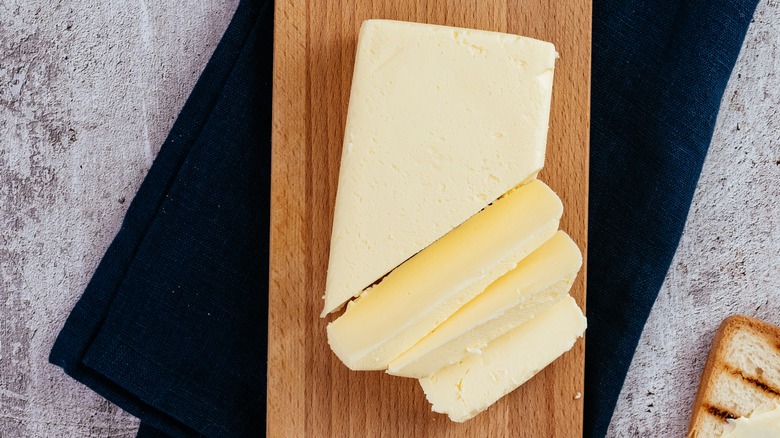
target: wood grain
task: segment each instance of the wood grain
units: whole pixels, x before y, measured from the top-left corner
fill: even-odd
[[[277,0],[276,7],[274,74],[269,344],[267,433],[273,437],[331,436],[340,437],[430,437],[467,436],[558,437],[581,436],[582,424],[583,382],[584,342],[579,341],[571,351],[481,415],[463,424],[451,423],[445,416],[432,413],[416,380],[394,377],[378,372],[351,372],[329,351],[324,330],[328,320],[319,318],[326,273],[330,231],[357,34],[363,19],[386,18],[516,33],[553,42],[561,55],[556,67],[546,166],[540,177],[562,197],[565,208],[562,226],[586,252],[587,218],[591,5],[590,0],[551,1],[539,0],[447,1],[379,0],[355,2],[316,0]],[[585,305],[585,271],[584,267],[571,292],[581,306]]]

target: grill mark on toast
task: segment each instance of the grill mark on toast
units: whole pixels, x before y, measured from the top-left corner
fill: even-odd
[[[712,405],[707,403],[703,405],[705,412],[724,421],[728,419],[736,419],[737,417],[736,415],[726,409]]]
[[[743,375],[742,378],[748,382],[754,385],[762,390],[771,394],[775,396],[780,396],[780,390],[775,389],[764,382],[758,379],[752,377],[748,377]]]
[[[742,371],[733,367],[728,366],[728,371],[732,374],[738,377],[751,384],[757,388],[776,397],[780,396],[780,389],[775,388],[763,381],[758,378],[753,377],[744,375]]]

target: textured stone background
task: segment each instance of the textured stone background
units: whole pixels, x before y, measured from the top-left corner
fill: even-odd
[[[0,0],[0,437],[107,437],[134,436],[138,422],[48,364],[47,356],[56,335],[117,230],[133,196],[197,78],[214,49],[237,5],[237,1],[163,1],[98,2],[89,0]]]
[[[86,0],[0,0],[0,437],[89,436],[134,436],[137,421],[71,380],[47,362],[48,351],[58,331],[116,231],[132,197],[234,11],[237,2],[133,1],[112,6]],[[780,5],[776,0],[762,1],[726,94],[713,143],[681,246],[647,327],[617,410],[610,436],[682,436],[696,384],[713,331],[723,317],[735,311],[755,315],[780,323],[777,301],[780,296],[780,207],[780,120],[774,113],[780,109]]]
[[[755,316],[780,326],[780,113],[780,2],[776,0],[761,0],[755,15],[723,99],[713,139],[679,248],[645,329],[622,392],[610,430],[610,437],[684,437],[698,382],[714,332],[726,316],[737,313]]]

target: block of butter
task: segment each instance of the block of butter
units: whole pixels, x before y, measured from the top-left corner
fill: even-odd
[[[478,354],[468,356],[458,363],[449,366],[419,381],[434,411],[447,414],[451,420],[458,422],[466,421],[487,408],[502,397],[518,387],[571,348],[586,328],[586,320],[573,298],[568,296],[537,316],[492,341]]]
[[[334,215],[323,314],[332,312],[409,258],[463,222],[519,183],[532,179],[543,166],[556,53],[553,44],[510,34],[383,20],[364,21],[359,37],[346,125]]]
[[[527,321],[566,297],[583,262],[579,248],[565,232],[559,230],[555,235],[527,257],[521,260],[515,268],[489,285],[486,290],[466,304],[448,319],[415,345],[390,363],[388,372],[395,375],[420,378],[426,377],[447,366],[459,361],[469,354],[480,354],[482,347],[492,340]]]
[[[333,351],[352,370],[385,370],[389,363],[418,342],[494,281],[515,267],[521,260],[548,240],[557,230],[563,207],[560,200],[552,190],[539,180],[534,180],[505,195],[429,246],[394,270],[377,285],[369,289],[348,307],[343,315],[327,326],[328,340]]]

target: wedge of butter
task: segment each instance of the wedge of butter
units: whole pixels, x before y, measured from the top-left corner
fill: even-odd
[[[532,319],[490,342],[479,355],[471,355],[419,381],[434,412],[447,414],[452,421],[463,422],[473,417],[522,384],[571,348],[586,328],[586,320],[573,298],[568,296]]]
[[[388,373],[400,376],[421,378],[426,377],[443,368],[459,361],[469,354],[481,354],[481,349],[489,342],[530,319],[556,303],[567,295],[582,264],[582,258],[579,248],[565,232],[559,230],[555,235],[536,250],[518,263],[517,267],[495,281],[483,292],[460,309],[448,319],[415,345],[389,364]]]
[[[515,267],[519,261],[538,248],[556,232],[563,209],[560,199],[542,181],[534,180],[507,194],[401,265],[350,305],[343,315],[327,326],[328,340],[333,351],[352,370],[383,370],[394,359],[413,346],[494,281]]]
[[[510,34],[383,20],[365,20],[359,35],[344,139],[332,231],[323,315],[331,312],[515,186],[534,177],[543,166],[556,53],[553,44]]]

